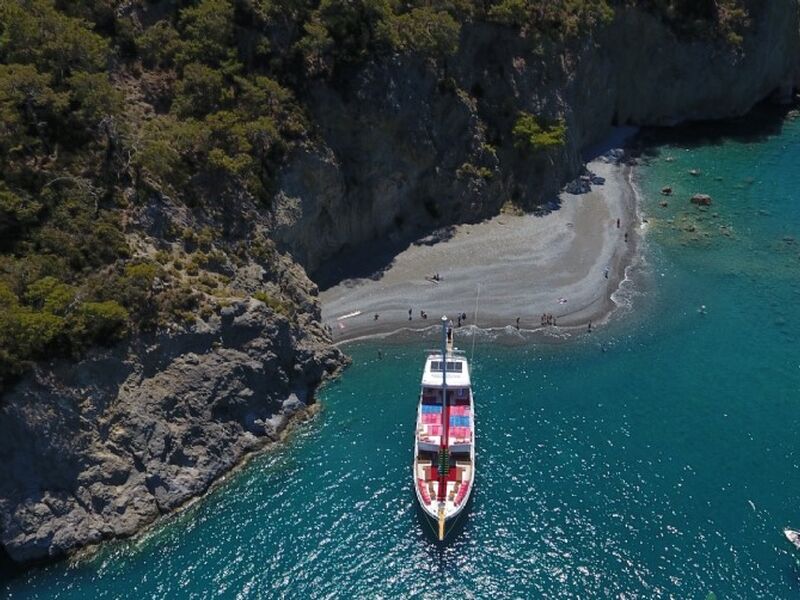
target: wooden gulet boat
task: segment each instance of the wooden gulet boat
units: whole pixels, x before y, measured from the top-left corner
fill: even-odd
[[[442,317],[442,349],[428,352],[421,383],[415,439],[413,473],[415,494],[425,516],[432,521],[439,540],[444,540],[467,504],[473,488],[475,468],[474,406],[469,367],[465,354],[453,348],[453,330],[446,317]]]

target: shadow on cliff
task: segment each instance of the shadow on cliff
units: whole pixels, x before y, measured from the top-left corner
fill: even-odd
[[[328,260],[319,268],[309,275],[322,292],[350,279],[365,279],[380,280],[384,274],[392,265],[396,256],[412,246],[432,246],[450,240],[455,233],[455,226],[445,226],[427,232],[419,232],[415,235],[389,236],[361,244],[354,248],[347,248]]]
[[[678,146],[686,148],[694,148],[712,145],[720,145],[728,141],[734,141],[746,143],[757,143],[780,134],[790,112],[798,108],[797,104],[789,105],[779,105],[769,101],[765,101],[756,106],[752,111],[742,117],[717,121],[698,121],[670,127],[645,128],[641,132],[630,149],[632,155],[645,161],[649,158],[656,158],[660,156],[665,145]]]

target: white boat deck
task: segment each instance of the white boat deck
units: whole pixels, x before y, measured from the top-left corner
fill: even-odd
[[[462,354],[448,352],[446,361],[442,360],[442,353],[432,353],[428,356],[422,378],[422,388],[417,418],[414,475],[417,496],[423,509],[435,521],[443,508],[445,519],[452,519],[461,512],[469,497],[474,477],[474,410],[468,363]],[[447,451],[447,473],[439,473],[440,452]],[[447,395],[447,404],[443,402],[443,378]],[[443,439],[446,429],[448,436],[446,443]],[[441,484],[445,486],[443,493],[439,493]]]

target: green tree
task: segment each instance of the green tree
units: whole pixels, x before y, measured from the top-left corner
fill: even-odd
[[[0,0],[0,58],[8,63],[35,64],[40,70],[50,72],[58,80],[67,77],[73,69],[88,71],[99,71],[106,67],[108,56],[108,44],[106,40],[92,31],[92,25],[84,19],[71,17],[56,8],[53,0]]]
[[[64,283],[52,276],[47,276],[34,282],[28,286],[25,295],[26,302],[36,309],[60,316],[64,316],[68,311],[75,300],[77,293],[76,287]]]
[[[233,47],[234,17],[234,5],[228,0],[202,0],[195,6],[186,8],[181,11],[179,20],[183,40],[177,53],[178,61],[182,64],[193,62],[202,62],[214,66],[218,66],[235,58]]]
[[[544,124],[535,116],[525,112],[520,112],[512,130],[515,147],[521,150],[537,152],[550,150],[561,147],[566,143],[566,124],[563,118],[559,118],[555,122]]]
[[[125,334],[129,318],[129,312],[117,302],[112,300],[101,302],[87,302],[81,305],[73,316],[71,323],[73,337],[77,340],[82,340],[86,343],[92,343],[109,344],[119,339]]]
[[[42,206],[40,203],[33,200],[26,194],[20,195],[11,191],[4,182],[0,182],[0,234],[7,242],[12,236],[13,232],[21,228],[33,225],[37,222]]]
[[[180,33],[167,21],[163,20],[143,31],[135,40],[137,49],[146,67],[171,67],[181,47]]]
[[[70,95],[76,107],[72,114],[82,123],[89,127],[93,127],[104,119],[121,115],[124,99],[122,93],[117,89],[113,87],[104,73],[88,73],[80,71],[70,76],[68,80],[68,85],[70,89]]]
[[[173,109],[179,117],[193,116],[200,117],[220,109],[226,95],[224,75],[220,71],[199,63],[190,63],[184,67],[182,79],[178,83],[176,89],[176,95],[173,105]]]
[[[34,65],[0,65],[0,150],[5,156],[23,153],[36,153],[49,146],[50,131],[52,124],[60,118],[68,103],[68,95],[52,90],[50,75],[39,72]]]
[[[429,7],[422,7],[392,18],[391,25],[393,31],[392,40],[396,48],[402,51],[411,51],[435,57],[440,57],[453,54],[457,51],[460,31],[460,25],[451,15],[444,11],[437,11]]]

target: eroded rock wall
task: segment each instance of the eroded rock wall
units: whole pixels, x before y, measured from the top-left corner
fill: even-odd
[[[656,17],[636,9],[619,11],[613,22],[579,47],[558,48],[539,45],[507,28],[480,23],[463,27],[459,53],[437,68],[420,60],[396,57],[372,63],[338,77],[335,83],[316,83],[305,99],[319,128],[322,150],[298,153],[283,172],[274,212],[277,238],[311,273],[340,251],[385,236],[401,237],[448,224],[476,220],[495,214],[508,199],[528,209],[549,198],[581,169],[581,149],[604,138],[612,124],[669,125],[691,119],[716,119],[742,115],[771,94],[790,95],[799,80],[800,40],[797,0],[765,2],[737,51],[717,41],[683,38]],[[543,160],[533,161],[515,149],[510,133],[519,110],[549,118],[564,116],[569,129],[566,147]]]
[[[22,562],[52,558],[100,540],[130,535],[158,517],[206,491],[213,481],[237,464],[244,455],[276,439],[291,417],[306,408],[319,381],[342,364],[342,356],[328,345],[326,335],[309,322],[302,329],[256,300],[242,300],[222,309],[221,313],[176,333],[137,338],[130,344],[96,354],[76,365],[65,362],[39,367],[4,397],[0,409],[0,464],[4,465],[0,486],[0,539],[10,558]]]

